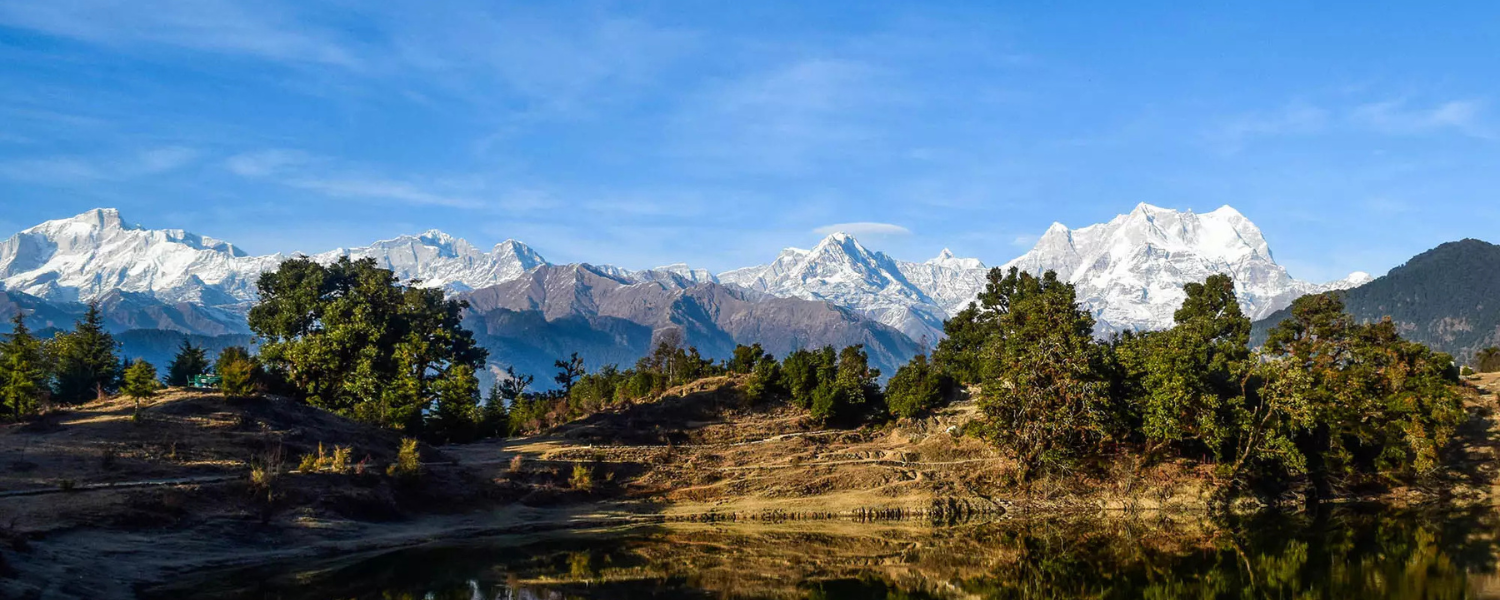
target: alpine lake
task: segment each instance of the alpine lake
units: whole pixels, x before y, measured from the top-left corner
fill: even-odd
[[[198,575],[141,593],[148,598],[314,599],[494,599],[785,598],[869,600],[947,598],[1254,598],[1399,599],[1500,598],[1500,518],[1490,507],[1440,510],[1338,505],[1315,513],[1277,513],[1213,520],[1144,515],[1015,517],[963,522],[882,521],[793,521],[766,523],[674,523],[433,543],[420,547],[291,565],[271,565]]]

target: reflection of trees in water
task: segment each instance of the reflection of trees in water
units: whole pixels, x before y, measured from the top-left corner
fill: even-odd
[[[282,578],[295,582],[295,594],[262,583],[244,597],[449,598],[505,598],[551,600],[610,598],[804,598],[824,600],[916,600],[932,598],[1357,598],[1460,598],[1472,595],[1468,575],[1495,572],[1497,518],[1488,511],[1429,513],[1417,511],[1341,509],[1315,517],[1266,515],[1220,524],[1074,519],[1018,520],[927,529],[913,525],[885,527],[806,523],[783,527],[660,528],[623,536],[553,541],[522,547],[473,547],[402,552],[309,577],[296,573]]]
[[[1461,598],[1469,596],[1468,574],[1494,572],[1496,556],[1495,517],[1483,512],[1431,515],[1408,511],[1341,511],[1313,518],[1294,516],[1259,517],[1227,525],[1202,548],[1165,551],[1106,528],[1091,532],[1070,527],[1011,531],[1006,542],[1017,550],[1017,559],[985,577],[963,581],[959,586],[966,594],[984,598],[1360,598]]]

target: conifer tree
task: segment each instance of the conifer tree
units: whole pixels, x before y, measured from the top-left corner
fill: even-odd
[[[61,333],[48,345],[54,367],[54,397],[63,402],[82,402],[113,391],[118,387],[122,371],[122,361],[116,357],[117,344],[112,336],[104,328],[102,315],[96,302],[91,303],[83,318],[77,322],[73,331]]]
[[[32,335],[25,323],[23,313],[19,312],[12,319],[13,330],[0,345],[0,404],[12,419],[19,420],[36,412],[47,393],[47,371],[42,342]]]
[[[185,337],[172,361],[168,367],[167,385],[180,387],[189,385],[195,376],[208,372],[209,364],[204,349],[191,343],[190,339]]]
[[[125,372],[121,389],[121,393],[134,400],[136,414],[139,414],[141,400],[151,397],[160,388],[155,367],[143,359],[136,359]]]

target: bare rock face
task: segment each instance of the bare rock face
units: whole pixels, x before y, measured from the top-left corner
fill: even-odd
[[[520,279],[461,295],[469,302],[473,327],[484,339],[503,339],[507,345],[543,347],[555,336],[591,341],[553,356],[564,356],[569,351],[578,351],[589,365],[613,364],[627,365],[648,351],[653,338],[670,329],[682,332],[685,343],[699,349],[707,357],[728,358],[736,344],[760,343],[768,352],[780,356],[799,348],[864,344],[874,364],[888,375],[918,351],[917,344],[904,334],[850,310],[822,301],[775,297],[711,282],[701,283],[683,276],[642,281],[630,279],[610,270],[589,265],[548,265],[532,270]],[[602,329],[617,332],[606,338],[589,335]],[[551,369],[550,358],[539,368]]]

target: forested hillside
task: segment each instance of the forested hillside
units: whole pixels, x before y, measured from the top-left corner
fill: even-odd
[[[1479,349],[1500,344],[1500,246],[1472,238],[1443,244],[1419,255],[1374,281],[1342,293],[1347,312],[1362,321],[1372,322],[1390,316],[1403,337],[1454,355],[1461,362],[1469,362]],[[1263,343],[1269,330],[1291,313],[1285,308],[1254,324],[1253,344]]]

